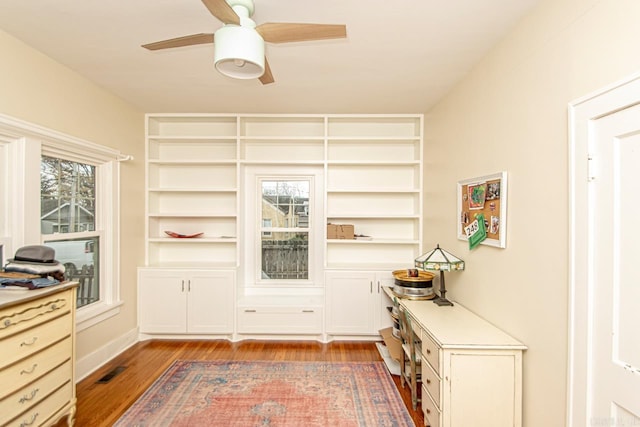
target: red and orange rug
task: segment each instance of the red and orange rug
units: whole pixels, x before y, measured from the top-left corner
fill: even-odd
[[[117,422],[114,426],[223,426],[316,427],[378,426],[415,426],[386,367],[383,362],[278,362],[256,361],[188,361],[178,360],[172,364]]]

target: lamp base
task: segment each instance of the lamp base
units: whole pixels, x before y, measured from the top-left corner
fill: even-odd
[[[440,295],[436,297],[436,298],[433,302],[439,306],[453,306],[453,303],[447,299],[446,298],[446,293],[447,291],[445,286],[445,282],[444,271],[440,270]]]
[[[437,297],[432,301],[439,306],[453,306],[454,304],[452,302],[445,298],[439,297]]]

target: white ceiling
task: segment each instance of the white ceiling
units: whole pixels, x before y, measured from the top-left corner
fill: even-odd
[[[222,25],[199,0],[1,0],[0,5],[0,28],[147,112],[306,113],[408,113],[425,112],[454,86],[539,0],[256,0],[253,21],[347,24],[347,39],[266,45],[266,53],[276,83],[264,86],[257,80],[235,80],[219,74],[213,67],[213,45],[202,45],[151,52],[139,46],[145,43],[202,32],[212,33]],[[3,58],[5,66],[11,58]]]

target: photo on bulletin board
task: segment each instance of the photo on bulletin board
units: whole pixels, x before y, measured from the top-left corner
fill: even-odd
[[[457,231],[458,239],[469,240],[465,230],[475,219],[479,214],[483,215],[487,238],[480,243],[486,245],[502,248],[506,248],[507,200],[507,171],[463,180],[457,183]]]

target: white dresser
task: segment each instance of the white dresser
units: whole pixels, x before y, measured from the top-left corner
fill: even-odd
[[[58,422],[62,417],[67,416],[67,425],[72,426],[74,422],[76,403],[74,375],[75,353],[75,329],[76,283],[66,283],[39,290],[0,290],[0,425],[21,427],[34,426],[49,426]]]
[[[422,407],[424,414],[425,424],[434,427],[522,427],[522,354],[526,346],[457,303],[452,307],[441,307],[429,301],[400,300],[400,304],[407,310],[421,338],[422,376]]]

